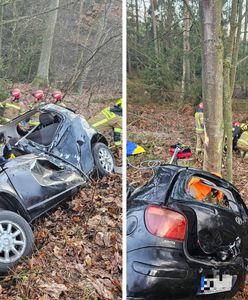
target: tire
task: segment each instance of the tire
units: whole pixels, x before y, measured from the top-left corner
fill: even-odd
[[[106,176],[113,172],[115,163],[114,162],[114,158],[112,153],[108,147],[104,144],[99,142],[99,143],[94,144],[92,151],[93,151],[93,156],[96,168],[97,174],[101,177]]]
[[[34,238],[32,230],[30,226],[24,218],[17,214],[11,211],[7,210],[0,210],[0,272],[4,273],[8,271],[12,267],[18,263],[22,257],[30,255],[32,251],[34,243]],[[14,251],[11,249],[15,249]]]

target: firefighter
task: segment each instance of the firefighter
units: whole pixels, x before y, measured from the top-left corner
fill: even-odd
[[[15,88],[11,93],[11,95],[14,97],[10,100],[7,100],[3,102],[0,102],[0,111],[1,109],[0,124],[2,124],[8,122],[12,119],[18,116],[26,111],[26,107],[24,103],[21,99],[21,93],[19,89]]]
[[[244,158],[248,158],[247,153],[248,155],[248,130],[244,130],[237,142],[237,147],[240,151],[242,157]]]
[[[197,140],[196,143],[196,154],[200,154],[203,153],[204,149],[204,127],[205,129],[204,122],[204,113],[203,115],[204,107],[203,102],[200,102],[198,106],[195,113],[195,117],[196,135]]]
[[[248,131],[248,119],[245,119],[240,122],[235,122],[233,126],[233,150],[238,150],[237,143],[239,139],[244,131]]]
[[[118,99],[113,107],[108,107],[104,109],[99,113],[95,116],[89,119],[88,121],[90,125],[94,127],[99,131],[103,133],[107,133],[111,132],[113,136],[114,143],[117,147],[121,146],[122,123],[122,99]]]
[[[50,103],[56,104],[63,107],[67,107],[66,106],[62,101],[62,93],[59,91],[57,90],[53,92],[52,95],[52,96],[54,100]]]

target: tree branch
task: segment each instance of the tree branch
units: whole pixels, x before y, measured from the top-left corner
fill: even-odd
[[[7,20],[3,20],[0,24],[0,26],[21,21],[28,19],[35,18],[42,15],[46,14],[59,9],[63,9],[80,1],[81,0],[76,0],[62,6],[57,7],[53,9],[47,10],[44,11],[30,16],[23,16],[15,19]]]

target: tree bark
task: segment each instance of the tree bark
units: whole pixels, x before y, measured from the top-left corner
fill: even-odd
[[[135,0],[135,10],[136,14],[135,12],[136,24],[136,29],[137,43],[139,42],[139,11],[138,4],[138,0]]]
[[[52,49],[54,34],[57,17],[58,10],[55,8],[59,7],[59,0],[52,0],[50,4],[49,9],[53,10],[48,14],[47,19],[47,26],[44,33],[40,58],[37,74],[33,81],[33,85],[37,86],[41,86],[45,87],[49,86],[49,72]]]
[[[227,154],[226,159],[227,175],[227,179],[232,182],[233,176],[233,145],[232,128],[232,97],[234,89],[238,56],[239,50],[241,30],[242,16],[242,8],[243,0],[233,0],[232,4],[232,8],[230,22],[230,31],[228,40],[227,44],[226,55],[224,62],[224,107],[223,105],[224,116],[225,132],[227,139],[226,143],[227,145]]]
[[[183,24],[184,22],[183,31],[183,68],[182,81],[182,85],[181,102],[183,102],[188,93],[189,84],[190,80],[190,60],[189,56],[190,50],[190,43],[189,39],[190,31],[190,20],[187,5],[189,5],[189,0],[185,0],[184,7],[183,6],[184,13],[184,17]]]
[[[2,26],[3,16],[3,11],[4,9],[2,5],[0,8],[0,64],[2,64],[2,28],[3,30]],[[1,0],[0,2],[1,4]]]
[[[205,125],[204,158],[203,169],[212,172],[221,173],[223,145],[223,52],[222,29],[221,23],[222,5],[222,1],[206,0],[202,0],[200,3],[200,7],[202,31],[202,47],[203,51],[202,64],[202,77],[203,99],[205,107],[204,112]]]
[[[157,25],[155,12],[155,8],[154,1],[156,0],[150,0],[151,3],[152,15],[153,32],[154,46],[155,53],[156,57],[158,57],[159,51],[158,47],[157,30]]]

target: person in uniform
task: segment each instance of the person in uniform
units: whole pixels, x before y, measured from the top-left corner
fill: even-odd
[[[100,132],[104,134],[109,133],[111,133],[113,138],[114,143],[116,147],[120,147],[121,146],[122,124],[122,99],[118,99],[113,107],[108,107],[104,109],[96,115],[89,119],[88,122],[91,126],[95,128]]]

